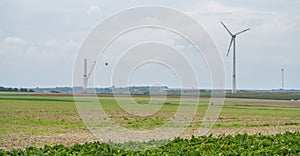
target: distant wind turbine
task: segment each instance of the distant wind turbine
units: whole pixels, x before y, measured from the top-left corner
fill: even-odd
[[[282,90],[284,90],[284,69],[283,68],[281,69],[282,75]]]
[[[246,29],[234,34],[233,35],[230,31],[222,21],[221,22],[221,23],[225,28],[230,35],[231,35],[231,39],[228,50],[226,55],[227,57],[229,53],[233,42],[233,75],[232,90],[232,94],[235,94],[236,92],[236,52],[235,54],[236,49],[235,42],[236,36],[240,34],[249,30],[250,30],[250,28]]]
[[[83,77],[84,75],[83,84],[83,94],[87,94],[87,90],[88,80],[95,66],[96,62],[95,60],[88,74],[87,73],[87,59],[84,59],[84,73]]]

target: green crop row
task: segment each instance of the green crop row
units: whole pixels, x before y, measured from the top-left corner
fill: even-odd
[[[149,148],[146,150],[133,150],[127,147],[138,147],[139,143],[134,142],[115,145],[114,146],[110,144],[97,142],[81,144],[76,144],[70,147],[66,147],[62,145],[49,146],[47,145],[42,148],[30,147],[23,150],[19,149],[15,149],[11,151],[0,151],[0,155],[72,155],[300,155],[300,132],[291,133],[290,131],[283,134],[269,135],[268,136],[259,134],[254,135],[240,134],[233,136],[224,136],[214,137],[210,136],[196,137],[189,139],[176,138],[168,143],[165,141],[152,141],[148,142]],[[158,145],[163,144],[166,143],[165,145],[154,148],[150,148]]]
[[[292,100],[290,99],[299,100],[300,98],[300,93],[298,92],[238,92],[237,94],[233,94],[229,93],[226,94],[226,98],[239,98],[256,99],[264,99],[281,100]]]

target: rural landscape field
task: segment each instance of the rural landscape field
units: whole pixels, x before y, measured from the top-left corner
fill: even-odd
[[[204,154],[229,153],[236,154],[245,151],[261,154],[272,152],[279,154],[300,154],[300,136],[299,132],[300,128],[300,101],[296,100],[284,100],[237,98],[227,98],[224,105],[218,120],[206,137],[195,136],[191,138],[192,131],[200,128],[202,119],[206,111],[209,101],[208,97],[204,97],[200,100],[197,113],[193,120],[182,136],[163,146],[158,149],[148,150],[149,154],[153,153],[160,154],[184,154],[197,151]],[[99,140],[92,135],[80,119],[72,96],[68,94],[40,94],[30,93],[26,94],[0,93],[0,118],[1,124],[0,131],[1,137],[0,141],[1,155],[6,153],[33,154],[40,154],[47,151],[53,154],[62,152],[78,154],[83,153],[88,151],[106,155],[127,153],[131,153],[121,148],[119,150],[104,143],[95,142]],[[180,98],[172,96],[168,97],[163,107],[155,116],[141,117],[132,115],[125,113],[117,104],[113,96],[98,95],[99,100],[101,105],[109,116],[118,124],[129,129],[139,130],[152,129],[161,126],[168,117],[172,116],[176,111]],[[134,99],[137,103],[145,103],[149,102],[149,97],[143,96],[135,96]],[[185,150],[194,149],[193,151],[180,151],[179,149]],[[222,150],[214,151],[222,146]]]
[[[172,0],[167,1],[157,0],[146,1],[136,0],[94,0],[80,1],[0,0],[0,156],[67,156],[71,155],[112,156],[146,156],[150,155],[163,156],[258,156],[300,156],[300,43],[300,0],[255,0],[251,1],[225,0]]]

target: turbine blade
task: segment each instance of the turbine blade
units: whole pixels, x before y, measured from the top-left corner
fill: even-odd
[[[225,28],[230,35],[233,36],[233,35],[223,22],[221,20],[221,23]]]
[[[230,42],[228,50],[226,55],[227,57],[229,53],[233,42],[234,40],[234,38],[232,38]]]
[[[244,30],[243,30],[235,34],[236,35],[238,35],[251,29],[249,28]]]
[[[96,62],[95,60],[91,68],[87,77],[89,78],[92,72],[95,67],[96,63]]]

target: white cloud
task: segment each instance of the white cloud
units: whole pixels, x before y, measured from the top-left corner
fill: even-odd
[[[269,19],[266,19],[265,23],[263,23],[259,28],[258,26],[258,31],[260,31],[260,33],[263,33],[267,35],[274,35],[272,36],[279,35],[286,35],[291,34],[300,33],[299,29],[300,23],[300,16],[297,16],[299,15],[293,17],[285,15],[277,15],[279,16],[275,16]]]
[[[91,7],[90,5],[87,11],[88,14],[91,15],[96,15],[100,13],[100,11],[101,11],[99,6],[95,5],[91,5]]]
[[[59,40],[54,38],[45,41],[35,42],[27,42],[20,38],[16,37],[9,37],[4,40],[0,46],[0,63],[2,68],[0,68],[0,72],[7,73],[3,78],[3,82],[7,85],[18,85],[25,86],[21,83],[32,86],[36,86],[45,84],[50,85],[56,86],[55,84],[61,85],[70,84],[69,79],[72,72],[72,66],[75,55],[79,46],[79,43],[72,40],[66,41]],[[21,74],[22,76],[22,80],[16,80]],[[61,78],[58,79],[56,75],[61,75]],[[33,74],[35,78],[31,78]]]
[[[8,37],[4,39],[4,43],[7,44],[13,44],[22,45],[26,44],[26,41],[24,39],[17,37]]]

